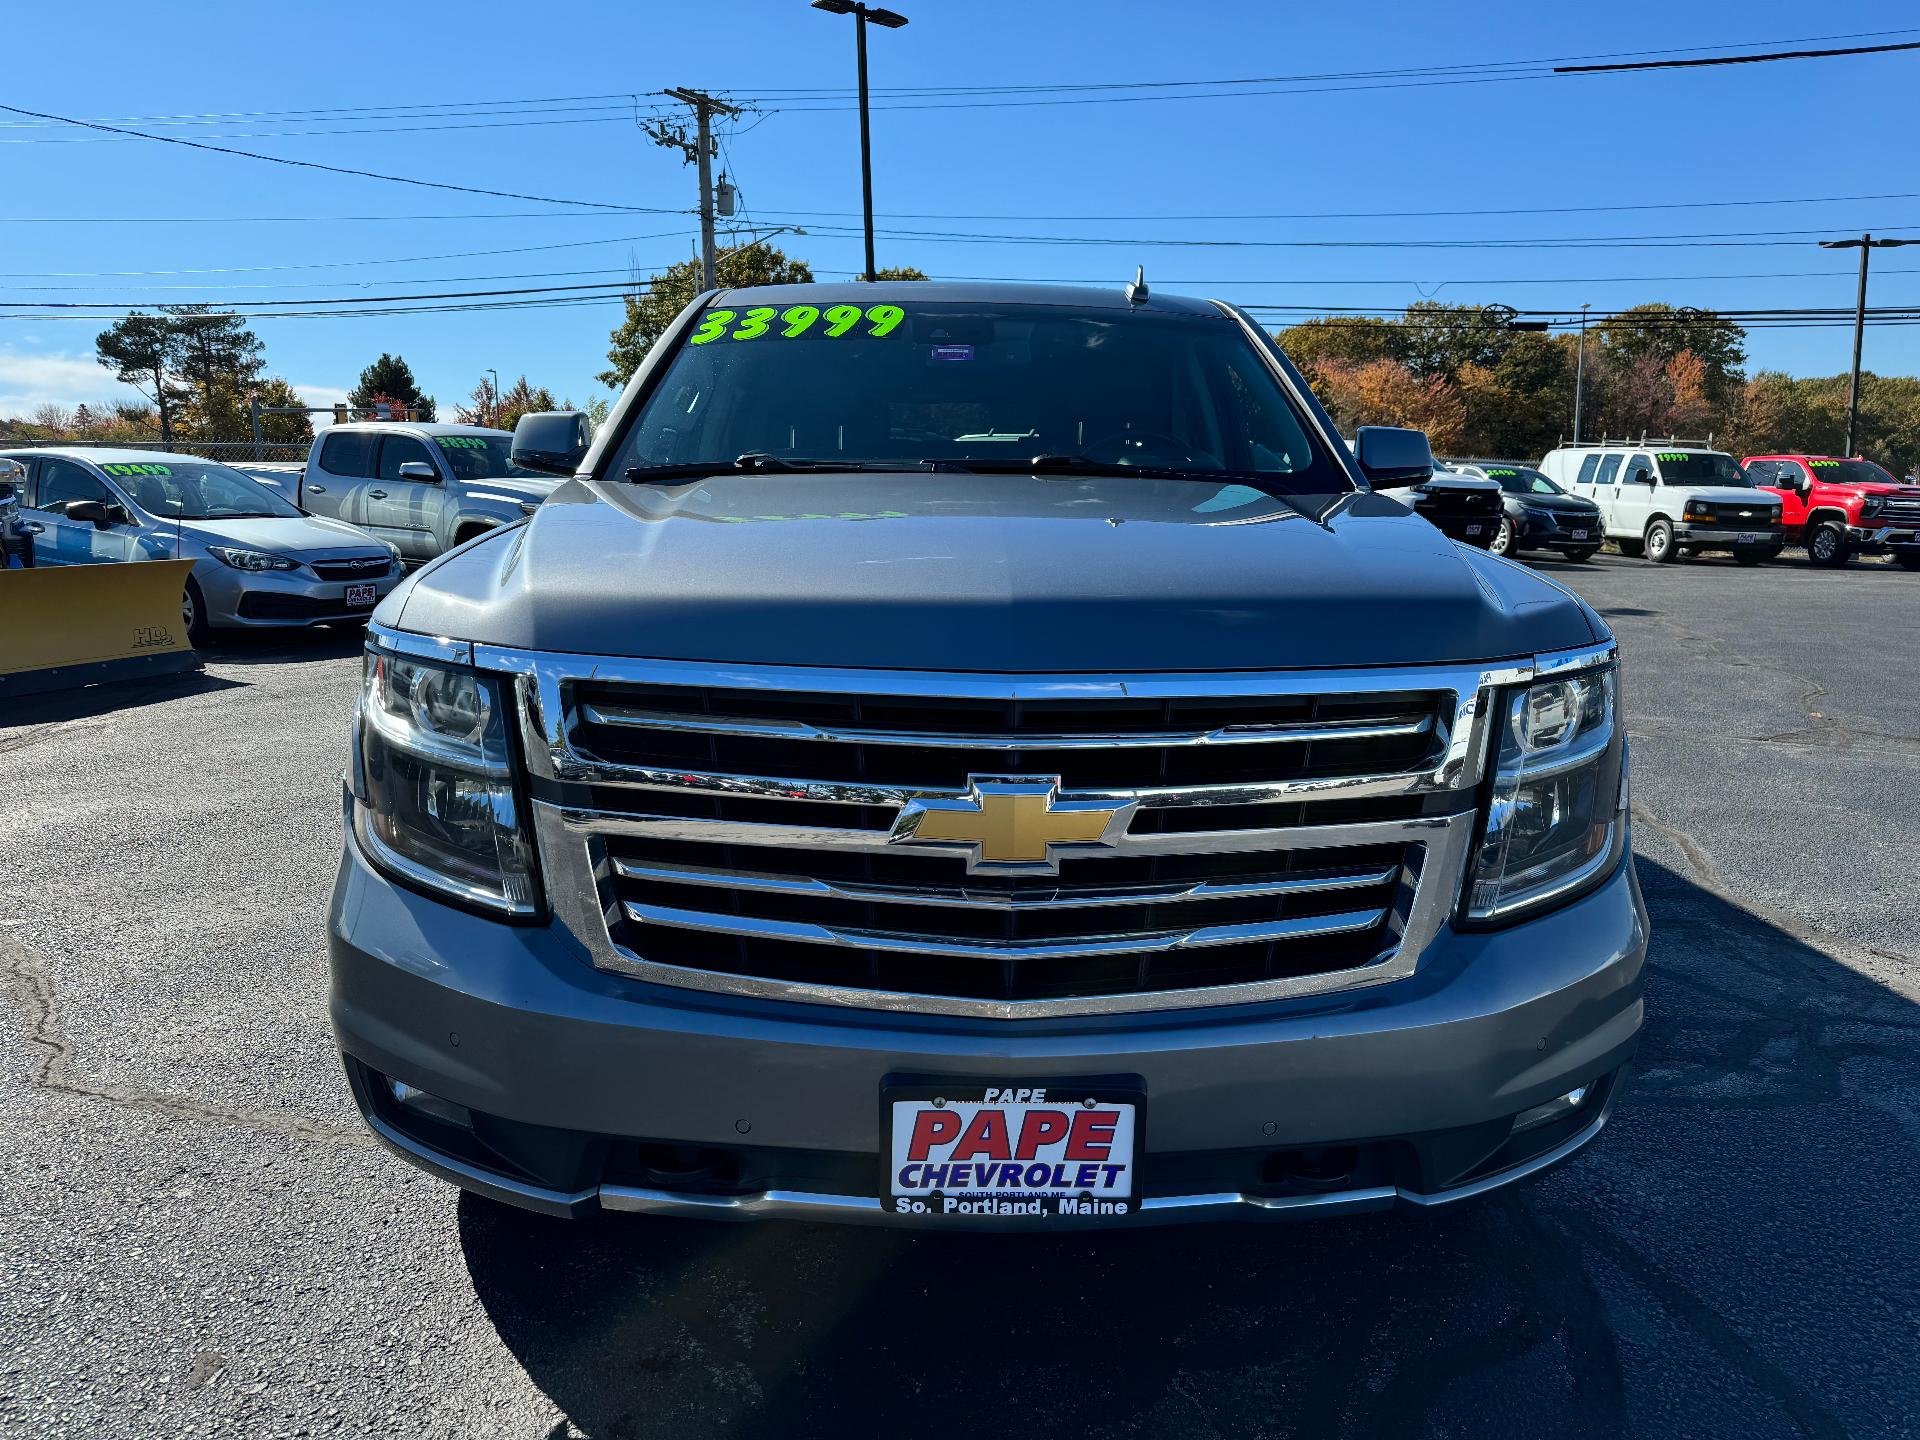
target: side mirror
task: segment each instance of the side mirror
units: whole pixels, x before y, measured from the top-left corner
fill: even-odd
[[[66,518],[76,522],[93,524],[97,530],[108,530],[113,522],[111,513],[106,502],[94,500],[83,500],[69,503],[64,512]]]
[[[1652,471],[1643,468],[1637,468],[1628,476],[1628,483],[1652,486],[1654,482]]]
[[[510,453],[511,462],[523,468],[545,473],[568,476],[575,473],[593,443],[593,427],[590,417],[582,411],[527,412],[520,417],[514,430]]]
[[[410,461],[402,462],[398,468],[399,479],[428,483],[439,483],[440,477],[434,466],[427,462]]]
[[[1804,496],[1810,493],[1813,483],[1811,475],[1803,471],[1797,475],[1793,487],[1798,493]]]
[[[1390,486],[1424,482],[1433,476],[1433,464],[1429,441],[1425,432],[1413,429],[1379,426],[1361,426],[1356,431],[1354,449],[1357,462],[1369,481],[1375,485]]]

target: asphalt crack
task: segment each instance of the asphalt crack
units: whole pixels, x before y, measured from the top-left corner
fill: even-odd
[[[66,1034],[60,997],[42,956],[9,937],[0,936],[0,957],[6,961],[6,972],[27,1011],[26,1045],[40,1056],[27,1079],[34,1089],[98,1101],[171,1120],[248,1126],[288,1138],[326,1144],[371,1146],[371,1137],[359,1128],[323,1124],[287,1112],[243,1108],[209,1100],[84,1079],[75,1073],[72,1045]]]

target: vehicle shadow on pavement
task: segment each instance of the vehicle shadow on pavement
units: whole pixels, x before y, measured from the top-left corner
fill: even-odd
[[[359,654],[365,646],[365,628],[355,623],[280,630],[233,630],[217,632],[213,644],[200,652],[207,663],[219,665],[285,664],[343,658]]]
[[[246,682],[196,671],[143,679],[131,679],[70,690],[58,690],[6,700],[0,708],[0,738],[11,729],[63,723],[246,686]]]
[[[1273,1225],[1004,1236],[644,1220],[551,1221],[462,1196],[459,1234],[477,1296],[504,1344],[568,1420],[552,1436],[817,1435],[1517,1435],[1902,1433],[1915,1416],[1910,1355],[1918,1268],[1907,1215],[1920,1177],[1920,1016],[1911,1000],[1664,866],[1642,859],[1639,870],[1655,924],[1645,1041],[1613,1122],[1588,1153],[1531,1185],[1451,1211]]]

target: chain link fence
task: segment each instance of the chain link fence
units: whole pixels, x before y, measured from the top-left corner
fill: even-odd
[[[14,440],[0,437],[0,449],[20,450],[58,448],[122,449],[159,451],[220,461],[231,464],[246,462],[305,462],[310,449],[311,441],[279,443],[249,439],[227,440],[164,440],[152,438]]]

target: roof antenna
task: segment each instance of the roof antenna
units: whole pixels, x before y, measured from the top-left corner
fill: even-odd
[[[1136,305],[1146,303],[1149,298],[1149,290],[1144,277],[1144,266],[1136,266],[1136,275],[1133,281],[1125,287],[1125,294],[1129,303]]]

